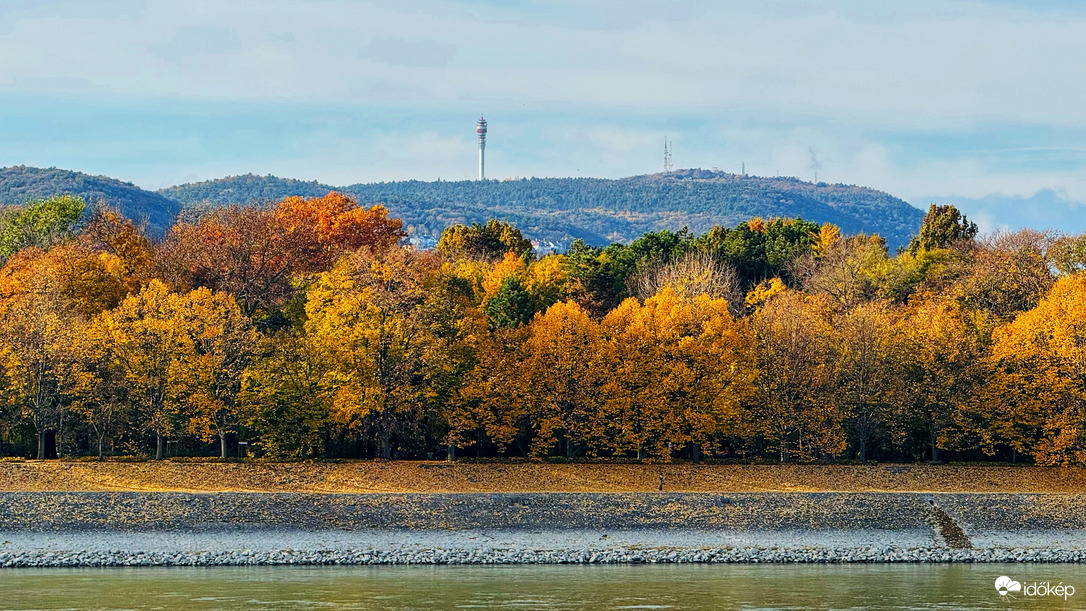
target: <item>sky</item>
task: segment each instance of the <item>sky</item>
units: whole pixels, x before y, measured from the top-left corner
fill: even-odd
[[[1080,232],[1086,228],[1086,4],[1069,0],[754,1],[564,0],[403,0],[375,3],[350,0],[141,0],[0,0],[0,165],[54,166],[116,177],[149,189],[249,172],[345,185],[360,182],[473,178],[478,170],[474,125],[481,113],[488,119],[487,172],[490,178],[565,176],[620,177],[662,171],[664,137],[671,139],[675,168],[702,167],[767,176],[781,175],[874,187],[925,209],[929,202],[957,204],[987,231],[1025,226]]]

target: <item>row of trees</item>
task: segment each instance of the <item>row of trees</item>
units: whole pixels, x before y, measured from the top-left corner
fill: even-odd
[[[422,457],[458,452],[482,456],[597,457],[660,460],[728,456],[781,460],[1027,458],[1042,464],[1086,464],[1086,238],[1023,232],[978,239],[976,228],[951,207],[932,207],[917,238],[898,254],[888,253],[882,240],[797,220],[754,221],[701,234],[663,231],[601,249],[577,243],[566,253],[537,256],[519,231],[503,223],[450,227],[434,252],[404,248],[401,224],[380,207],[365,208],[335,192],[322,198],[289,198],[270,208],[226,208],[174,226],[163,241],[152,244],[132,223],[107,210],[77,219],[70,199],[39,202],[8,216],[48,219],[24,235],[0,273],[0,391],[4,453],[60,454],[153,454],[162,459],[168,440],[189,453],[231,454],[238,438],[260,455],[277,458],[353,456]]]

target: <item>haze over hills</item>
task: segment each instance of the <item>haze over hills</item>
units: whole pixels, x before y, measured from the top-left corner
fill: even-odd
[[[182,207],[178,202],[154,192],[146,191],[130,183],[104,176],[92,176],[84,173],[55,168],[40,168],[24,166],[0,167],[0,204],[22,204],[32,200],[63,194],[81,196],[90,207],[104,203],[118,209],[121,213],[139,223],[145,223],[149,232],[154,235],[162,235],[173,222]]]
[[[801,217],[810,221],[835,223],[846,233],[867,232],[884,236],[892,249],[906,243],[919,226],[924,213],[886,192],[849,185],[804,182],[794,178],[766,178],[695,169],[617,179],[571,178],[537,178],[513,180],[362,183],[340,187],[267,176],[246,175],[170,187],[158,192],[187,206],[242,204],[272,201],[291,195],[314,197],[333,189],[356,196],[363,204],[384,203],[423,244],[432,243],[446,226],[456,223],[484,222],[492,217],[511,222],[545,248],[565,248],[575,238],[599,245],[615,241],[629,241],[649,231],[687,227],[701,233],[716,225],[731,226],[754,217]]]
[[[839,225],[845,233],[877,233],[886,238],[891,249],[904,244],[919,227],[923,212],[884,192],[859,186],[804,182],[794,178],[768,178],[699,170],[687,170],[617,179],[573,178],[537,178],[513,180],[362,183],[342,187],[270,176],[243,175],[181,185],[151,192],[115,179],[65,170],[18,166],[0,169],[0,204],[16,204],[37,198],[66,193],[84,196],[89,203],[106,202],[133,219],[145,221],[153,234],[160,236],[184,207],[191,210],[237,204],[244,205],[274,202],[288,196],[317,197],[333,189],[356,196],[363,205],[382,203],[403,222],[419,245],[433,245],[443,229],[453,223],[484,222],[493,217],[513,223],[545,249],[563,249],[578,238],[595,245],[629,241],[649,231],[686,228],[701,233],[716,225],[731,226],[754,217],[794,217]]]

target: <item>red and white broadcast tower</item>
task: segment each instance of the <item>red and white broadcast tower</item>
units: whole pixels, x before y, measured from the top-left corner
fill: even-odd
[[[487,125],[487,121],[481,116],[477,124],[477,129],[479,148],[479,180],[481,181],[485,180],[485,159],[484,154],[486,141]]]

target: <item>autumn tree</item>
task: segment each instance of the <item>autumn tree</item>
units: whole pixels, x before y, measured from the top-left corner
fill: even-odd
[[[272,209],[236,206],[208,212],[193,223],[177,223],[157,252],[157,273],[179,291],[205,287],[233,295],[248,316],[263,312],[264,316],[285,303],[294,293],[297,277],[327,271],[342,254],[365,248],[381,251],[397,243],[404,236],[399,219],[389,219],[383,206],[361,209],[352,198],[333,192],[321,198],[289,197]]]
[[[925,429],[932,462],[939,459],[938,450],[950,448],[962,440],[958,427],[962,422],[962,415],[977,396],[984,374],[983,322],[952,300],[923,299],[910,307],[908,314],[902,321],[903,346],[902,353],[905,370],[907,413],[916,418]]]
[[[486,316],[476,307],[475,292],[468,282],[454,274],[449,265],[443,265],[437,272],[427,274],[423,281],[425,297],[419,307],[418,315],[426,337],[421,352],[423,395],[422,399],[426,433],[429,442],[440,442],[446,445],[450,459],[454,459],[457,446],[466,442],[468,430],[477,429],[476,420],[470,417],[471,410],[464,410],[459,398],[469,373],[478,364],[480,344],[488,334]]]
[[[330,420],[333,393],[329,355],[310,337],[285,330],[262,339],[257,348],[257,357],[244,373],[242,390],[240,398],[243,406],[243,424],[259,437],[257,448],[268,457],[306,459],[321,454],[325,449],[324,441]]]
[[[292,272],[302,274],[319,273],[330,269],[341,255],[363,249],[379,253],[392,247],[405,237],[400,219],[389,218],[387,209],[380,205],[364,208],[352,197],[333,191],[320,198],[289,197],[278,204],[274,212],[276,226],[280,233],[283,246],[293,260]]]
[[[104,252],[114,256],[120,261],[125,276],[136,282],[129,289],[135,289],[140,281],[147,279],[151,271],[151,245],[143,230],[116,210],[100,206],[95,208],[79,236],[79,242],[85,248],[94,252]]]
[[[1001,427],[1003,442],[1019,451],[1031,454],[1040,465],[1086,465],[1086,330],[1086,275],[1075,274],[1061,278],[1035,308],[1020,314],[1011,322],[995,330],[991,357],[994,370],[990,383],[995,391],[989,396],[1000,396],[1007,408],[996,418],[1005,422]]]
[[[1022,230],[1016,232],[996,234],[981,241],[972,253],[972,264],[962,279],[956,283],[950,292],[969,308],[986,311],[1001,321],[1009,321],[1019,312],[1034,308],[1049,290],[1055,281],[1052,273],[1053,263],[1049,258],[1048,251],[1051,241],[1047,234],[1030,230]]]
[[[752,397],[754,370],[751,364],[751,337],[733,320],[726,300],[703,295],[690,299],[682,298],[667,286],[643,303],[629,298],[605,318],[602,324],[607,343],[598,350],[607,358],[608,368],[615,374],[606,376],[604,388],[605,422],[616,429],[614,447],[619,451],[636,451],[639,458],[647,456],[670,461],[669,448],[681,448],[691,443],[695,459],[700,450],[741,418],[742,405]]]
[[[75,309],[62,295],[56,278],[37,274],[23,286],[21,291],[0,302],[0,363],[10,385],[15,404],[32,423],[38,437],[37,458],[43,461],[51,451],[47,446],[47,436],[62,433],[66,403],[64,393],[67,386],[71,384],[70,367],[75,336],[80,332],[81,320]]]
[[[539,442],[535,441],[538,431],[535,408],[538,404],[533,390],[525,381],[525,364],[531,357],[528,341],[530,330],[528,326],[495,329],[492,333],[480,333],[476,335],[474,345],[475,360],[473,366],[465,375],[464,381],[445,409],[445,417],[449,427],[449,444],[453,447],[478,446],[488,441],[496,445],[499,453],[504,454],[512,448],[524,457],[533,452],[542,453],[556,442],[554,438]],[[450,458],[456,457],[454,448],[450,453]]]
[[[833,361],[833,389],[824,396],[836,406],[836,413],[844,417],[847,428],[858,445],[858,456],[861,461],[868,459],[868,450],[879,436],[889,431],[900,420],[904,389],[903,369],[898,359],[904,351],[894,313],[885,303],[871,302],[841,313],[834,321],[829,347]]]
[[[169,281],[174,289],[183,292],[199,287],[232,294],[247,315],[252,315],[259,310],[268,310],[283,303],[291,295],[292,255],[284,246],[275,215],[272,211],[257,208],[234,206],[203,215],[194,224],[178,223],[171,229],[166,241],[157,249],[156,262],[159,276]]]
[[[738,275],[732,267],[712,254],[704,250],[692,251],[669,263],[654,261],[643,263],[630,279],[631,293],[640,299],[645,300],[655,295],[666,287],[679,296],[690,299],[703,295],[727,300],[732,313],[737,315],[743,312],[743,293],[740,288]]]
[[[792,273],[798,279],[806,292],[827,295],[838,304],[847,308],[872,299],[878,292],[880,270],[887,259],[885,243],[880,237],[860,234],[846,239],[834,241],[826,245],[819,255],[809,254],[797,260]]]
[[[176,430],[179,367],[193,352],[192,338],[178,314],[178,302],[176,294],[171,293],[166,285],[153,279],[140,293],[128,297],[116,308],[100,315],[101,333],[112,355],[113,365],[125,381],[127,396],[133,403],[141,425],[156,436],[156,460],[164,459],[165,437]]]
[[[603,433],[599,430],[600,420],[596,418],[602,372],[595,361],[600,328],[576,302],[559,302],[533,320],[527,342],[527,359],[522,365],[522,378],[527,388],[536,432],[532,450],[538,455],[557,443],[561,445],[565,456],[572,457],[579,447],[595,453],[602,445]]]
[[[242,416],[239,397],[244,374],[254,355],[257,339],[256,333],[234,299],[230,295],[201,288],[174,298],[172,321],[189,336],[184,345],[191,348],[176,363],[173,374],[172,394],[188,420],[190,429],[205,440],[214,435],[219,441],[221,458],[227,458],[226,435],[234,433]]]
[[[116,367],[110,343],[104,333],[102,322],[99,317],[87,325],[84,333],[77,334],[73,339],[72,352],[74,357],[71,365],[72,381],[67,391],[71,403],[70,410],[90,428],[99,461],[105,458],[107,445],[128,425],[131,410],[123,371]]]
[[[790,461],[794,450],[809,457],[821,450],[829,453],[839,451],[843,416],[834,404],[824,400],[824,395],[832,379],[826,340],[829,336],[828,308],[822,298],[786,290],[768,300],[750,319],[755,338],[754,362],[758,375],[755,381],[755,393],[751,405],[752,415],[767,438],[777,444],[781,463]]]
[[[401,248],[393,248],[381,254],[363,250],[343,259],[330,271],[320,275],[308,291],[306,330],[330,356],[336,390],[333,402],[333,419],[347,429],[371,433],[376,440],[380,457],[391,458],[393,436],[414,421],[421,391],[421,359],[423,344],[427,341],[426,330],[419,317],[420,304],[425,300],[424,277],[437,269],[439,262],[430,257]]]
[[[459,224],[448,227],[442,232],[437,248],[439,252],[454,258],[462,257],[484,259],[499,259],[508,253],[520,257],[533,251],[531,241],[525,238],[517,228],[508,223],[492,219],[484,225],[475,222],[471,226]]]

